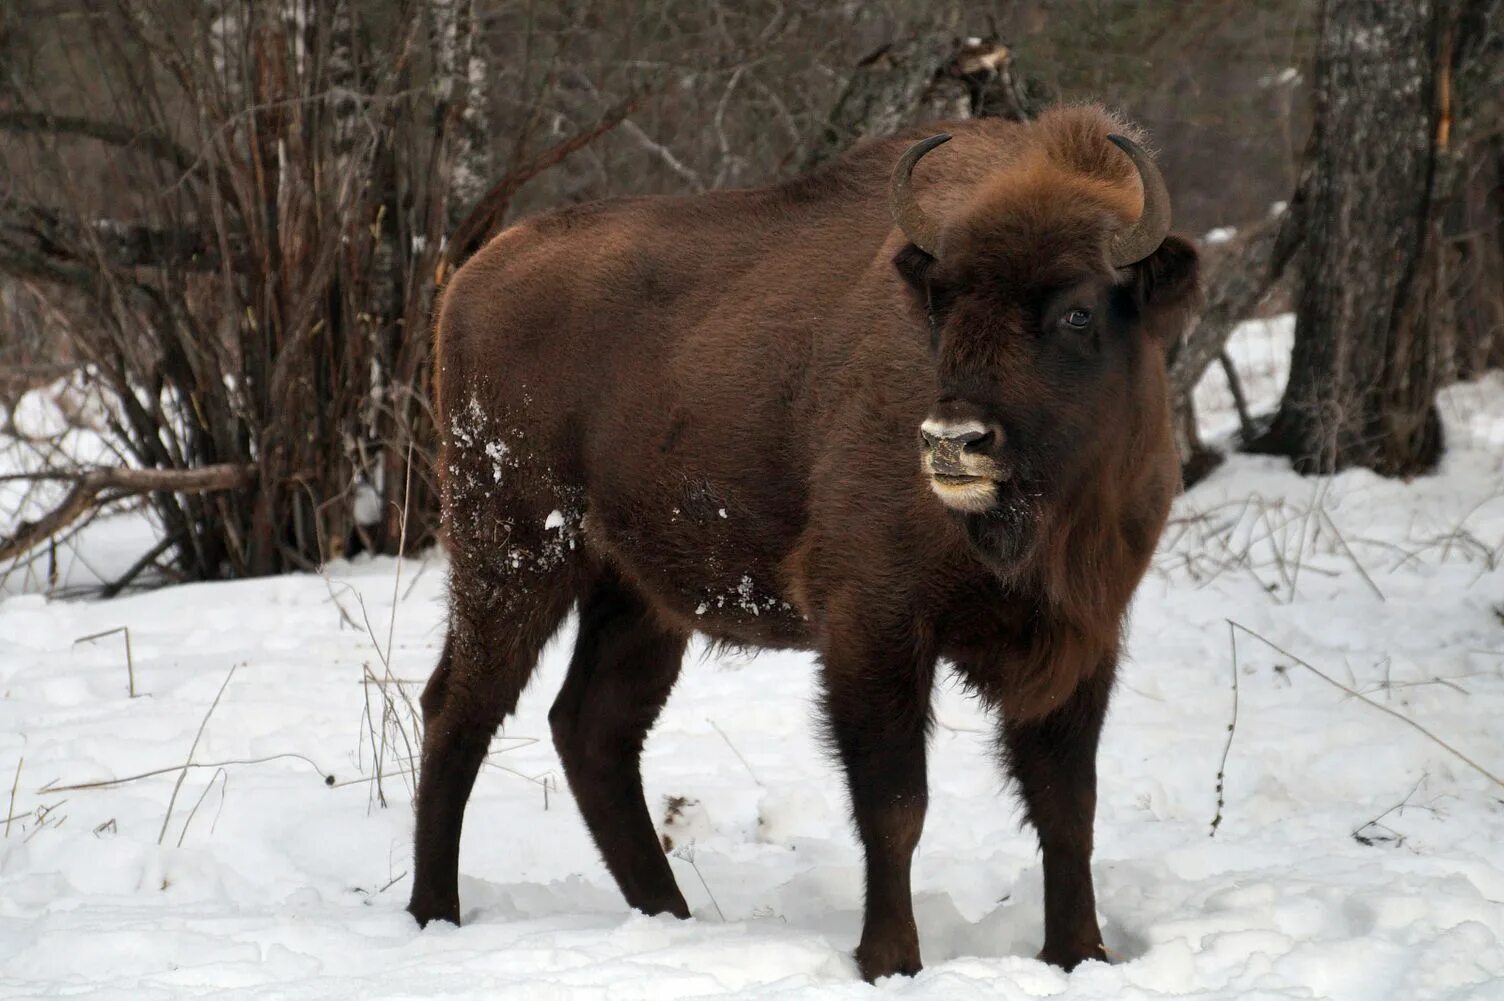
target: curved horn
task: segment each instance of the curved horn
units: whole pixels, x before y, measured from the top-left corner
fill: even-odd
[[[1158,249],[1170,229],[1170,200],[1163,178],[1153,160],[1138,144],[1121,135],[1111,134],[1106,137],[1126,153],[1135,165],[1141,180],[1143,192],[1143,208],[1139,218],[1132,228],[1113,239],[1110,248],[1113,267],[1126,267],[1144,260]]]
[[[890,210],[895,223],[916,247],[935,257],[939,233],[938,224],[926,214],[919,205],[912,189],[912,171],[919,160],[932,150],[952,138],[951,134],[941,133],[923,140],[910,147],[899,160],[892,173],[889,186]]]

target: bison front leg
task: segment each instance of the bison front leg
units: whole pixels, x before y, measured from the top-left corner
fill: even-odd
[[[1010,721],[1004,723],[1002,745],[1007,767],[1017,784],[1030,821],[1037,831],[1043,857],[1045,937],[1040,959],[1069,971],[1086,959],[1107,959],[1096,915],[1091,866],[1096,789],[1096,758],[1098,741],[1113,682],[1114,666],[1107,665],[1082,683],[1066,703],[1044,717],[1024,722]]]
[[[927,804],[926,752],[934,658],[892,653],[901,643],[877,653],[827,651],[824,666],[824,707],[831,739],[846,772],[854,821],[865,854],[866,880],[863,930],[855,956],[862,976],[869,982],[891,974],[914,975],[922,966],[912,906],[910,876],[912,857],[922,832]]]

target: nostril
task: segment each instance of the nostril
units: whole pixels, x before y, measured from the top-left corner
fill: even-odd
[[[981,452],[991,448],[996,438],[994,432],[990,431],[969,432],[954,439],[962,446],[963,451]]]
[[[925,451],[944,451],[953,455],[968,452],[979,453],[994,448],[1002,438],[1001,428],[973,420],[955,423],[932,419],[926,420],[919,430],[919,443]]]

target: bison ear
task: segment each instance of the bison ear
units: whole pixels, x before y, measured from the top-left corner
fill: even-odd
[[[895,256],[893,261],[895,268],[904,281],[917,296],[921,304],[928,299],[930,273],[936,261],[934,257],[914,244],[908,242]]]
[[[1135,295],[1141,309],[1146,312],[1170,311],[1193,308],[1200,299],[1199,254],[1190,242],[1178,236],[1168,235],[1156,251],[1144,260],[1132,266]]]

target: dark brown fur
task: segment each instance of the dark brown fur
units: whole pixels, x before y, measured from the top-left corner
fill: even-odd
[[[868,866],[865,924],[856,958],[866,978],[920,969],[908,874],[926,810],[925,750],[936,661],[945,658],[1002,719],[999,746],[1043,846],[1046,885],[1044,958],[1065,967],[1103,955],[1090,878],[1096,743],[1112,686],[1124,615],[1159,535],[1179,476],[1169,429],[1163,351],[1195,293],[1195,253],[1174,237],[1140,265],[1114,272],[1103,248],[1139,211],[1137,174],[1105,135],[1133,130],[1096,108],[1065,108],[1026,126],[986,119],[947,126],[956,138],[917,166],[914,189],[929,212],[946,221],[935,259],[909,244],[890,222],[885,190],[894,162],[919,133],[867,143],[812,176],[771,189],[607,202],[519,223],[480,251],[445,289],[436,338],[446,529],[452,561],[450,638],[427,691],[412,914],[458,921],[457,858],[463,807],[493,731],[513,709],[543,645],[575,604],[581,624],[567,679],[549,718],[569,782],[605,862],[633,907],[687,916],[642,798],[638,753],[674,682],[691,632],[743,646],[813,648],[821,657],[825,727],[848,776],[854,817]],[[919,465],[918,425],[935,414],[984,417],[1001,431],[991,445],[1015,473],[995,511],[965,515],[941,505]],[[1060,310],[1089,302],[1102,319],[1077,341],[1057,330]]]

